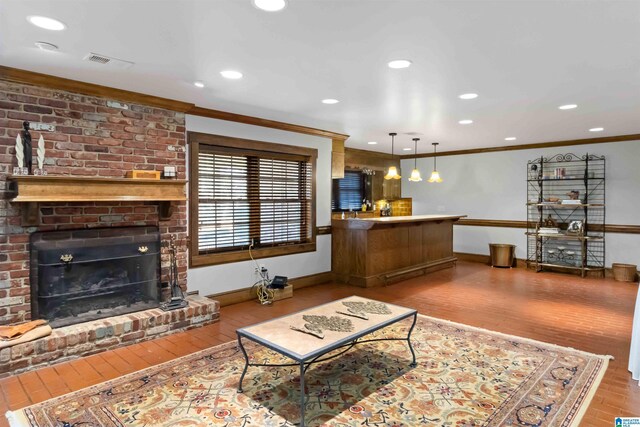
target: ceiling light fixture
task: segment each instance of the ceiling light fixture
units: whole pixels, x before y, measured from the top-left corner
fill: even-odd
[[[379,144],[375,141],[370,141],[366,144],[372,145],[376,145]]]
[[[336,99],[332,99],[330,98],[328,99],[324,99],[321,101],[322,103],[331,105],[332,104],[336,104],[340,102],[340,101]]]
[[[478,94],[474,93],[466,93],[458,96],[460,97],[458,98],[465,100],[469,100],[474,99],[478,97]]]
[[[252,0],[252,4],[257,8],[269,12],[274,12],[282,10],[287,6],[287,0]]]
[[[411,173],[411,176],[407,179],[410,181],[414,182],[418,182],[422,181],[421,175],[418,169],[417,168],[417,143],[419,140],[419,138],[413,138],[414,144],[414,151],[415,155],[414,162],[414,168]]]
[[[199,88],[204,88],[204,86],[205,86],[203,82],[199,81],[195,81],[194,83],[194,87],[195,86]]]
[[[37,47],[41,50],[46,51],[54,51],[58,50],[58,46],[51,43],[39,41],[34,43],[36,47]]]
[[[403,151],[410,151],[413,149],[409,148],[403,148]]]
[[[463,120],[461,120],[457,123],[464,125],[472,124],[473,122],[473,120],[467,119]]]
[[[440,144],[436,142],[432,143],[432,144],[434,148],[434,168],[429,179],[428,178],[428,182],[432,183],[434,182],[439,183],[443,181],[438,171],[437,172],[436,161],[436,156],[437,158],[436,151],[437,145],[439,145]]]
[[[505,137],[507,138],[503,138],[507,141],[513,141],[517,139],[516,137]]]
[[[563,110],[568,110],[577,108],[577,104],[565,104],[567,105],[562,105],[558,107],[558,109]]]
[[[394,69],[401,69],[410,67],[412,65],[412,61],[403,59],[399,59],[401,60],[393,60],[389,62],[388,63],[388,67]]]
[[[387,173],[384,177],[385,180],[395,179],[399,179],[402,177],[401,176],[396,166],[390,166]],[[394,132],[388,134],[392,137],[392,158],[394,154],[394,137],[398,134]]]
[[[28,16],[27,19],[30,23],[38,27],[49,30],[56,31],[60,31],[65,29],[66,25],[60,21],[52,18],[41,16]]]
[[[220,72],[220,73],[224,78],[231,79],[240,79],[244,76],[241,72],[233,70],[225,70]]]
[[[604,128],[602,127],[597,127],[589,129],[590,132],[600,132],[604,130]]]

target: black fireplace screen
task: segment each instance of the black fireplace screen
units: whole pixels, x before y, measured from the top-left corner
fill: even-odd
[[[128,227],[122,228],[94,229],[46,232],[36,232],[31,235],[30,257],[31,267],[30,275],[32,319],[47,319],[53,327],[58,327],[158,307],[160,299],[160,235],[157,227]]]

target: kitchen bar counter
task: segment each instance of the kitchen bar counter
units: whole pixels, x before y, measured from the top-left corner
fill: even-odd
[[[337,281],[363,287],[379,286],[421,274],[453,266],[457,260],[453,255],[453,223],[467,215],[416,215],[409,216],[343,219],[332,220],[332,270]]]

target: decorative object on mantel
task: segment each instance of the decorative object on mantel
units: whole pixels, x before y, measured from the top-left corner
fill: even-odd
[[[163,178],[168,179],[174,179],[177,177],[176,170],[176,166],[164,166],[163,174]]]
[[[137,170],[126,171],[126,177],[133,179],[155,179],[157,180],[161,178],[161,171]]]
[[[21,175],[25,174],[24,165],[24,147],[19,133],[16,137],[16,141],[15,150],[16,154],[17,166],[13,170],[13,175]]]
[[[414,149],[414,153],[416,157],[414,159],[414,169],[412,170],[411,175],[408,180],[414,182],[418,182],[423,181],[421,177],[420,172],[417,168],[417,143],[419,140],[419,138],[413,138],[414,144],[415,144]]]
[[[169,302],[161,303],[161,307],[164,311],[168,311],[185,307],[189,304],[185,299],[184,294],[178,283],[178,275],[176,255],[175,235],[172,234],[170,239],[169,250],[170,258],[169,281],[169,285],[171,289],[171,298]]]
[[[29,175],[32,173],[32,142],[31,135],[29,131],[30,123],[27,121],[23,121],[23,129],[22,133],[25,167]]]
[[[434,182],[439,183],[443,181],[437,169],[437,158],[436,151],[437,145],[439,145],[440,144],[436,142],[432,143],[432,144],[434,148],[434,167],[428,182],[432,183]]]
[[[38,141],[37,154],[37,158],[38,168],[34,171],[34,175],[47,175],[47,173],[44,169],[45,149],[45,144],[44,139],[41,134]]]
[[[384,177],[385,180],[396,179],[401,179],[401,175],[400,174],[395,166],[390,166],[387,173]],[[398,133],[392,132],[388,134],[391,136],[392,140],[392,157],[394,154],[394,139],[397,134]]]

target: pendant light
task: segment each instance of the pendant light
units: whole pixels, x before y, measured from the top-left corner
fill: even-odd
[[[412,170],[410,178],[407,180],[414,182],[418,182],[422,181],[421,175],[419,170],[417,168],[417,143],[419,140],[419,138],[413,138],[414,144],[414,152],[416,157],[414,159],[414,169]]]
[[[434,168],[428,181],[430,183],[434,182],[438,183],[442,182],[442,178],[440,176],[439,172],[437,171],[436,164],[436,148],[439,143],[435,142],[431,144],[434,146]]]
[[[384,179],[388,180],[393,179],[400,179],[401,177],[396,167],[394,166],[390,166],[387,173],[384,177]],[[392,140],[392,158],[394,154],[394,137],[398,134],[394,132],[392,132],[388,134],[391,136]]]

